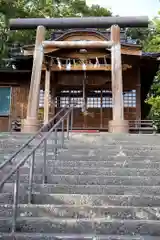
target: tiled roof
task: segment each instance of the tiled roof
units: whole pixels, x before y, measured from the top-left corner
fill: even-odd
[[[142,56],[145,57],[155,58],[159,58],[160,57],[160,53],[150,52],[142,52]]]

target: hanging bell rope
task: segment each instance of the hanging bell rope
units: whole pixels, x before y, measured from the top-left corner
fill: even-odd
[[[85,94],[86,88],[86,72],[84,72],[83,83],[82,82],[83,90],[82,88],[83,93],[82,104],[82,112],[83,114],[86,110],[86,98]]]
[[[88,112],[87,108],[86,99],[86,71],[84,72],[83,85],[83,91],[82,106],[82,112],[84,116],[91,116],[93,118],[94,117],[94,113],[92,112],[93,113]]]

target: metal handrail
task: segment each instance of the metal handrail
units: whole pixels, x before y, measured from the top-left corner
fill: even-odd
[[[47,176],[46,171],[47,163],[46,159],[47,149],[47,140],[50,135],[54,130],[55,136],[55,146],[57,143],[57,131],[59,126],[61,126],[61,141],[60,148],[63,148],[64,144],[64,136],[65,138],[64,131],[64,122],[66,118],[67,120],[67,139],[69,139],[69,134],[72,129],[73,120],[73,116],[74,104],[73,106],[69,108],[66,112],[54,126],[41,138],[39,142],[22,160],[4,177],[0,183],[0,190],[2,191],[4,185],[16,172],[16,178],[14,186],[13,201],[13,213],[12,228],[12,232],[15,232],[16,228],[16,224],[18,209],[19,186],[20,180],[19,182],[20,173],[20,169],[26,162],[28,158],[32,156],[31,165],[29,169],[29,178],[28,189],[29,187],[28,196],[28,203],[32,203],[32,196],[33,180],[34,172],[35,156],[36,150],[40,147],[43,142],[44,144],[44,150],[43,154],[44,158],[43,167],[43,183],[44,185],[47,181]],[[57,146],[56,145],[54,149],[55,157],[57,154]]]
[[[8,163],[9,163],[23,150],[37,137],[43,132],[44,132],[46,128],[48,129],[51,124],[52,127],[52,124],[61,113],[69,107],[68,103],[67,105],[58,112],[48,123],[42,126],[38,132],[34,135],[24,144],[15,152],[10,156],[10,158],[0,164],[0,172],[4,166],[5,167]]]

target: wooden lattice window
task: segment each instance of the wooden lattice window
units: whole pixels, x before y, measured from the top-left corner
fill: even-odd
[[[82,107],[83,99],[82,97],[74,97],[76,98],[71,98],[71,103],[75,103],[76,104],[75,107],[77,108],[81,108]]]
[[[75,108],[81,108],[82,106],[83,99],[82,97],[78,97],[77,94],[78,94],[82,91],[78,90],[74,90],[68,91],[70,90],[65,90],[60,92],[63,94],[64,93],[68,96],[62,96],[59,98],[60,100],[59,99],[60,103],[60,107],[65,107],[68,103],[68,105],[73,103],[77,104],[75,106]],[[56,97],[56,99],[55,103],[58,108],[58,97]]]
[[[87,108],[100,108],[101,106],[101,98],[99,97],[88,97],[87,100]]]
[[[102,101],[102,107],[105,108],[112,108],[112,92],[108,90],[103,90],[102,93],[103,96]]]
[[[69,97],[60,97],[60,107],[64,107],[69,104]]]
[[[124,102],[124,107],[136,107],[136,90],[130,90],[132,91],[125,92],[123,96]]]
[[[39,107],[42,108],[44,107],[44,90],[41,89],[40,91],[39,98]],[[49,96],[49,106],[51,103],[51,93]]]
[[[74,95],[74,97],[71,97],[70,101],[71,103],[75,103],[76,104],[75,107],[77,108],[81,108],[82,106],[83,101],[83,97],[75,96],[81,93],[81,90],[71,90],[70,93],[72,95]]]

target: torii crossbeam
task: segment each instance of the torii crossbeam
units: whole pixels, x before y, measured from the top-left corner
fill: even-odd
[[[24,18],[10,19],[9,24],[11,30],[30,29],[34,29],[41,25],[48,29],[59,29],[80,28],[109,28],[113,25],[117,25],[121,28],[132,27],[148,27],[149,20],[147,16],[137,16],[135,17],[87,17],[77,18],[79,17],[73,18]]]

